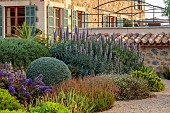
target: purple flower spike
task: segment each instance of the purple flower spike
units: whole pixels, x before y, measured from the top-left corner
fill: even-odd
[[[28,79],[28,83],[29,85],[33,83],[32,79]]]
[[[112,60],[112,52],[111,50],[109,57],[110,60]]]
[[[83,29],[82,35],[82,39],[83,41],[85,37],[85,33]]]
[[[26,87],[25,89],[24,85],[23,85],[18,89],[22,92],[26,91]]]
[[[69,34],[69,30],[68,25],[66,31],[66,36],[70,35]]]
[[[87,38],[89,36],[89,32],[87,28],[87,34],[86,32]]]
[[[4,76],[3,75],[3,71],[1,69],[0,71],[0,77]]]
[[[31,96],[30,95],[29,91],[28,93],[27,91],[24,96],[27,97]]]
[[[46,94],[51,92],[53,90],[49,89],[47,89],[42,93],[45,93]]]
[[[14,95],[15,94],[15,90],[13,86],[9,86],[8,90],[11,95]]]

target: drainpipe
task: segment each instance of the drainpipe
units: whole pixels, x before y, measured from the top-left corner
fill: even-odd
[[[30,6],[32,4],[32,0],[28,0],[30,1]]]

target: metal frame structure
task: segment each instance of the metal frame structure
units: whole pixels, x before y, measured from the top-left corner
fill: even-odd
[[[86,23],[97,23],[99,28],[100,24],[102,24],[102,28],[104,23],[105,23],[103,20],[103,15],[105,14],[100,14],[100,11],[103,11],[111,13],[107,16],[110,16],[112,14],[118,14],[122,15],[131,16],[131,17],[130,21],[133,22],[134,22],[137,20],[133,20],[133,16],[137,15],[141,15],[139,16],[140,18],[138,21],[139,22],[143,24],[144,23],[145,23],[143,18],[142,20],[142,14],[145,13],[145,14],[147,13],[151,13],[153,15],[153,19],[152,21],[154,24],[155,20],[154,21],[155,17],[155,14],[159,13],[163,14],[163,12],[164,8],[162,7],[153,5],[149,3],[145,2],[141,0],[114,0],[100,4],[100,0],[98,0],[98,6],[97,6],[94,8],[92,8],[98,10],[98,13],[96,14],[87,14],[90,15],[98,15],[98,21],[96,22],[81,22],[85,24]],[[118,11],[108,10],[100,8],[101,7],[108,4],[116,2],[120,2],[121,1],[131,2],[131,6],[126,7],[119,10]],[[139,3],[140,2],[140,6],[143,7],[143,6],[148,7],[150,8],[146,10],[139,10],[139,11],[135,13],[132,8],[136,6],[135,2],[138,2]],[[125,13],[121,12],[125,10],[126,10],[130,9],[128,8],[131,8],[131,12]],[[100,21],[100,15],[102,15],[102,21]],[[117,24],[118,23],[116,19],[116,22],[113,22]],[[106,23],[110,23],[110,22],[110,18],[109,21],[109,22]],[[157,10],[161,10],[162,11],[157,11]],[[108,27],[110,27],[110,24],[109,25]],[[138,6],[139,4],[137,5]]]

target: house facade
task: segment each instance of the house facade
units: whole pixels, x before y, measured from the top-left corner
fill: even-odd
[[[117,0],[113,1],[114,0],[0,0],[0,37],[10,37],[13,35],[17,34],[15,30],[16,27],[22,25],[24,21],[25,22],[33,28],[33,31],[36,31],[36,27],[37,28],[42,30],[44,35],[47,36],[53,36],[53,35],[56,30],[58,34],[61,28],[65,31],[68,25],[70,32],[73,31],[74,27],[77,26],[80,28],[84,28],[105,27],[123,27],[123,22],[126,20],[137,20],[140,18],[144,19],[143,18],[145,17],[144,13],[140,14],[133,15],[128,15],[128,14],[136,12],[136,13],[140,12],[144,10],[144,8],[141,4],[142,4],[141,0],[135,0],[137,1],[132,0],[131,2],[127,1]],[[100,4],[101,4],[105,3],[111,1],[110,3],[102,5],[97,9],[93,9]],[[118,11],[122,13],[112,13],[114,12],[118,12]],[[128,8],[126,9],[123,8]]]

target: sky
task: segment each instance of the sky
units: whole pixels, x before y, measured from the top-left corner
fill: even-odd
[[[159,6],[164,8],[165,6],[163,0],[146,0],[146,2],[151,4],[154,5]],[[151,13],[146,13],[146,18],[153,18],[153,14]],[[156,14],[155,14],[157,18],[165,18],[167,17],[162,17],[162,14],[158,14],[160,13]],[[157,12],[160,12],[162,10],[157,10]],[[146,7],[146,11],[148,8],[149,7]]]

